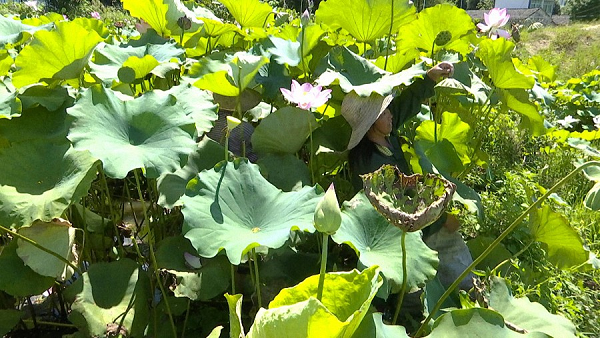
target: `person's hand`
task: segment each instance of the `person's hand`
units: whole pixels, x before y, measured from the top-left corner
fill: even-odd
[[[452,63],[444,61],[439,63],[427,71],[427,75],[435,82],[436,82],[442,78],[450,77],[453,75],[454,71],[454,67]]]

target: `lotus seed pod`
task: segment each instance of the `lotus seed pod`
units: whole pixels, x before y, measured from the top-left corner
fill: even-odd
[[[341,224],[341,211],[338,202],[333,182],[329,187],[324,196],[319,202],[316,208],[314,216],[314,227],[320,232],[325,233],[330,235],[335,233],[339,228]]]
[[[447,44],[452,38],[452,33],[448,31],[445,30],[438,33],[434,41],[435,44],[439,46],[443,46]]]

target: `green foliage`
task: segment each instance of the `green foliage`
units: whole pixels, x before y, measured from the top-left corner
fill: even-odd
[[[563,14],[569,14],[572,20],[595,20],[600,19],[600,14],[598,10],[598,6],[600,6],[600,1],[596,0],[574,0],[568,2],[563,10]]]

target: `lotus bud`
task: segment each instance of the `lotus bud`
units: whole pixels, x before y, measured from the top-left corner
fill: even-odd
[[[310,21],[310,14],[307,8],[302,14],[301,17],[301,22],[302,26],[307,26]]]
[[[227,116],[227,127],[229,131],[230,131],[237,127],[241,122],[240,120],[232,116]]]
[[[314,227],[320,232],[325,233],[330,235],[335,233],[339,228],[341,224],[341,213],[333,183],[332,183],[321,200],[317,205],[314,216]]]
[[[181,16],[177,21],[178,26],[185,31],[191,29],[191,24],[192,24],[191,20],[187,17],[185,16]]]

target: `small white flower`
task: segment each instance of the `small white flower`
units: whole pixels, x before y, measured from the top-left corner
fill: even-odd
[[[564,128],[572,128],[573,126],[573,124],[577,123],[581,120],[575,118],[570,115],[569,115],[564,118],[565,119],[555,121]]]

